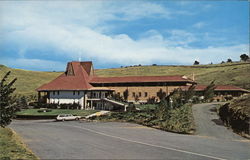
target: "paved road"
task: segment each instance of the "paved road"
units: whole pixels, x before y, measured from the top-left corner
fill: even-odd
[[[232,139],[244,140],[244,138],[232,132],[233,131],[229,129],[224,126],[222,121],[220,120],[218,115],[216,111],[216,103],[208,103],[204,104],[198,104],[193,106],[193,113],[196,126],[196,132],[198,135],[211,137],[216,138],[234,140]]]
[[[66,122],[55,122],[47,120],[30,121],[26,121],[15,121],[9,126],[12,128],[23,137],[24,141],[34,152],[38,156],[43,159],[191,159],[193,160],[198,159],[202,160],[209,159],[249,159],[250,155],[249,151],[250,143],[246,141],[218,139],[204,137],[193,135],[184,135],[171,133],[149,128],[134,124],[113,122],[80,122],[76,121]]]

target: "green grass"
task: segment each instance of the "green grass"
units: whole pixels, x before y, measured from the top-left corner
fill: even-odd
[[[225,85],[235,85],[243,88],[250,89],[250,76],[249,72],[250,68],[250,63],[237,62],[239,63],[232,63],[218,64],[208,65],[186,66],[144,66],[123,68],[107,69],[99,69],[94,71],[96,75],[105,77],[112,76],[136,76],[169,75],[182,75],[191,76],[194,72],[195,76],[195,80],[200,84],[209,84],[214,79],[216,84]],[[6,72],[11,71],[12,73],[10,79],[17,77],[17,81],[14,86],[17,88],[16,93],[24,95],[36,94],[35,89],[44,84],[49,82],[55,78],[63,72],[44,72],[30,71],[18,69],[14,69],[6,67],[7,66],[0,65],[0,80]]]
[[[145,104],[143,105],[137,104],[135,105],[137,109],[138,108],[141,110],[153,110],[158,106],[155,104]]]
[[[39,87],[43,84],[47,83],[55,78],[61,74],[60,72],[46,72],[30,71],[19,69],[14,69],[6,67],[7,66],[0,65],[0,79],[9,71],[11,71],[11,73],[9,77],[8,76],[8,80],[11,80],[15,78],[16,76],[17,80],[14,85],[15,88],[16,86],[16,91],[15,93],[24,95],[28,96],[27,95],[37,94],[38,93],[34,90]]]
[[[86,116],[93,113],[97,112],[97,110],[79,110],[63,109],[52,109],[51,112],[38,112],[39,109],[26,109],[16,113],[16,115],[27,115],[40,116],[44,116],[49,115],[49,116],[53,115],[64,114],[71,114],[81,116]]]
[[[0,126],[0,158],[1,160],[20,159],[27,159],[37,160],[38,158],[25,146],[21,140],[11,129],[7,128],[1,128]]]

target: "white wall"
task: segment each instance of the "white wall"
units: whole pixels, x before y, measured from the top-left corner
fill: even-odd
[[[78,101],[80,105],[83,106],[83,101],[84,91],[79,91],[79,95],[78,96],[78,91],[75,91],[75,96],[74,93],[73,95],[74,91],[59,91],[59,95],[58,96],[58,91],[55,91],[55,94],[53,94],[53,91],[50,91],[50,102],[48,103],[60,103],[58,104],[67,103],[75,103],[73,102],[78,103]]]

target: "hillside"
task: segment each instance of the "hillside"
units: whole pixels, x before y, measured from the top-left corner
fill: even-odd
[[[52,80],[62,73],[56,72],[46,72],[30,71],[19,69],[14,69],[6,67],[7,66],[0,65],[0,79],[2,79],[5,74],[9,71],[11,71],[11,73],[9,77],[8,76],[8,80],[11,80],[15,78],[16,76],[17,80],[14,85],[16,88],[16,93],[25,95],[36,94],[36,93],[35,89],[39,87],[40,85],[48,82]]]
[[[226,64],[203,65],[193,66],[142,66],[122,68],[108,69],[101,69],[95,70],[95,74],[99,76],[120,76],[149,75],[186,75],[191,76],[194,72],[195,76],[195,79],[198,83],[203,84],[207,84],[214,80],[216,84],[223,84],[227,85],[229,84],[234,85],[248,89],[250,89],[250,63],[228,63]],[[0,78],[2,78],[5,73],[10,70],[12,73],[10,79],[17,77],[18,79],[15,85],[17,89],[17,93],[27,95],[32,94],[36,94],[35,89],[41,85],[50,81],[58,76],[62,72],[46,72],[30,71],[18,69],[14,69],[6,67],[7,66],[0,65]]]
[[[149,76],[156,75],[185,75],[191,77],[193,73],[195,76],[195,80],[200,84],[208,84],[214,80],[216,84],[234,85],[248,89],[250,89],[250,63],[244,63],[232,63],[218,64],[208,65],[186,66],[146,66],[130,67],[124,68],[108,69],[104,69],[96,70],[95,73],[100,76],[122,76],[145,75]]]

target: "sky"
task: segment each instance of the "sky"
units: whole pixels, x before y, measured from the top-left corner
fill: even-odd
[[[218,63],[225,61],[230,58],[234,61],[238,61],[241,54],[249,54],[249,2],[245,1],[183,1],[143,0],[130,0],[126,1],[118,0],[79,0],[67,1],[63,0],[47,1],[22,0],[18,1],[0,1],[0,64],[15,68],[40,71],[61,71],[65,70],[67,61],[93,61],[94,67],[98,69],[105,68],[114,68],[122,66],[139,65],[149,65],[153,64],[164,65],[192,65],[195,60],[199,61],[201,64]]]

